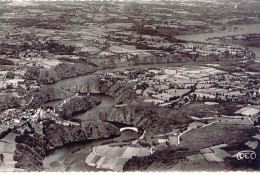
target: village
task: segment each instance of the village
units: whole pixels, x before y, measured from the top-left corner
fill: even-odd
[[[229,73],[218,69],[218,64],[209,64],[209,66],[194,66],[174,67],[158,68],[154,69],[150,68],[147,69],[119,71],[108,73],[104,75],[99,75],[99,77],[102,81],[107,82],[116,80],[120,82],[138,82],[135,87],[136,93],[144,98],[144,102],[150,102],[156,105],[167,107],[169,107],[175,103],[183,104],[188,102],[193,98],[212,100],[232,101],[246,104],[250,103],[256,105],[260,102],[251,100],[259,97],[259,84],[250,85],[250,81],[254,80],[250,78],[250,73],[237,73],[229,74]]]

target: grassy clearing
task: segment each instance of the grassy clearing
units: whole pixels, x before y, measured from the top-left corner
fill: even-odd
[[[117,146],[113,147],[109,147],[106,145],[101,145],[103,146],[98,146],[95,148],[95,152],[100,155],[104,156],[113,157],[129,157],[129,158],[133,156],[145,156],[150,155],[149,149],[147,148],[140,148],[124,146],[122,147]]]
[[[180,108],[182,114],[186,116],[194,116],[199,118],[208,117],[214,117],[214,116],[219,114],[224,115],[234,115],[234,112],[242,107],[241,106],[241,105],[234,103],[231,102],[212,105],[208,105],[203,102],[192,102],[191,104],[185,105]]]
[[[237,118],[238,119],[234,118],[218,117],[217,117],[214,119],[218,120],[222,121],[220,122],[226,124],[231,124],[236,125],[234,124],[239,125],[252,125],[252,123],[246,118],[243,119],[239,118],[241,119]]]
[[[219,158],[216,154],[212,153],[207,153],[202,155],[209,161],[214,161],[219,162],[223,161],[223,160]]]
[[[182,137],[182,146],[187,146],[191,148],[199,149],[208,147],[214,145],[224,143],[230,145],[231,145],[235,143],[240,143],[248,141],[249,138],[257,133],[257,129],[255,129],[249,126],[234,125],[218,124],[214,124],[207,127],[197,129],[190,132],[185,133]]]

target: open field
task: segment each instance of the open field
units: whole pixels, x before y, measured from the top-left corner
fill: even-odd
[[[164,103],[164,100],[156,99],[145,99],[144,102],[151,103],[155,103],[156,104],[160,103]]]
[[[151,54],[145,51],[146,50],[141,50],[129,47],[127,48],[122,47],[118,46],[111,46],[109,49],[110,52],[115,53],[130,53],[134,55],[138,54],[142,54],[149,55]]]
[[[148,148],[141,148],[126,146],[121,147],[117,146],[112,147],[108,145],[101,145],[103,146],[98,146],[93,148],[93,152],[90,153],[87,157],[85,161],[87,165],[95,167],[99,169],[108,169],[116,171],[122,171],[123,167],[127,160],[133,157],[134,156],[146,156],[150,155],[150,152]]]
[[[209,161],[214,161],[219,162],[224,161],[222,160],[217,156],[215,155],[217,154],[211,153],[207,153],[202,155]]]
[[[260,111],[259,109],[250,107],[245,107],[243,108],[242,108],[235,112],[235,114],[241,114],[247,116],[253,116],[259,113]]]
[[[187,128],[188,129],[197,129],[195,128],[200,127],[204,125],[205,125],[205,124],[201,122],[195,122],[197,121],[190,123]]]
[[[181,145],[183,146],[187,146],[198,149],[205,148],[211,146],[215,144],[219,144],[224,143],[230,145],[236,143],[248,141],[249,138],[257,133],[257,130],[253,128],[250,126],[232,125],[222,124],[214,124],[207,127],[199,128],[190,132],[185,133],[181,138],[182,138]]]
[[[106,157],[110,157],[125,158],[131,158],[133,156],[142,156],[149,155],[150,153],[148,148],[141,148],[125,146],[122,147],[116,146],[103,145],[101,146],[94,147],[93,152],[97,154],[98,155]]]
[[[208,105],[202,102],[192,102],[192,103],[182,106],[180,109],[183,114],[200,118],[209,117],[213,117],[219,114],[224,115],[233,115],[235,111],[241,108],[241,105],[231,102],[224,102],[226,103]]]
[[[220,121],[221,123],[225,124],[244,125],[252,125],[250,126],[254,125],[247,119],[249,118],[244,117],[244,119],[240,116],[241,117],[237,116],[225,116],[223,117],[215,117],[215,119]]]

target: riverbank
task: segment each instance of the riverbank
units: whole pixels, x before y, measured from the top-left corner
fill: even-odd
[[[76,160],[73,161],[79,161],[85,159],[86,154],[90,153],[92,149],[90,149],[94,146],[99,145],[103,143],[112,139],[113,138],[106,138],[108,139],[103,139],[91,140],[83,142],[84,141],[69,144],[58,147],[53,150],[49,151],[49,153],[48,153],[43,161],[43,165],[44,171],[48,171],[52,172],[57,170],[62,172],[66,171],[70,171],[70,169],[74,169],[75,167],[82,168],[82,171],[95,171],[96,169],[92,167],[88,166],[86,166],[86,164],[79,162],[80,165],[69,161],[74,157]]]
[[[93,74],[80,75],[76,77],[72,77],[64,79],[49,85],[48,86],[56,88],[67,89],[71,89],[68,87],[75,86],[80,83],[86,82],[88,82],[84,84],[88,84],[95,83],[96,76],[100,74],[103,74],[111,72],[122,71],[134,69],[146,68],[171,67],[178,67],[186,65],[198,65],[209,66],[206,64],[216,64],[220,63],[220,61],[215,60],[215,61],[210,60],[208,61],[202,61],[196,62],[192,61],[182,62],[159,63],[155,64],[156,63],[148,64],[150,63],[144,64],[140,64],[124,66],[110,68],[106,68],[98,70],[92,73]],[[234,61],[234,59],[229,59],[227,58],[226,60],[222,60],[221,59],[221,63],[225,62]],[[100,93],[99,89],[96,89],[97,92],[91,92],[90,90],[90,93]],[[72,91],[80,90],[80,88],[73,88]],[[88,91],[83,90],[84,93],[87,93]],[[88,89],[90,88],[86,88],[84,89]],[[93,80],[90,79],[95,79]]]
[[[138,138],[138,134],[136,132],[127,130],[123,132],[119,136],[112,138],[103,139],[99,139],[88,142],[80,142],[67,145],[60,147],[50,152],[43,161],[44,170],[47,171],[52,171],[58,168],[60,172],[61,171],[104,171],[104,169],[100,170],[99,170],[94,167],[88,166],[85,162],[86,157],[91,153],[94,146],[102,145],[107,143],[122,142],[129,140],[133,140],[137,138]]]

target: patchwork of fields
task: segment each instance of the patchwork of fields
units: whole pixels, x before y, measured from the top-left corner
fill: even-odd
[[[108,169],[116,171],[122,171],[123,167],[127,160],[128,160],[134,156],[138,156],[138,157],[151,155],[150,154],[150,152],[148,148],[141,148],[126,146],[121,146],[123,147],[118,146],[112,147],[108,145],[101,145],[103,146],[98,146],[93,148],[93,150],[87,157],[85,161],[87,165],[102,169]]]
[[[197,161],[205,159],[208,161],[213,162],[211,161],[220,162],[224,162],[224,160],[223,158],[231,156],[230,154],[225,151],[219,148],[225,147],[228,145],[224,144],[220,144],[220,145],[207,148],[201,149],[200,150],[200,154],[193,155],[191,156],[187,156],[187,159],[193,161]]]

